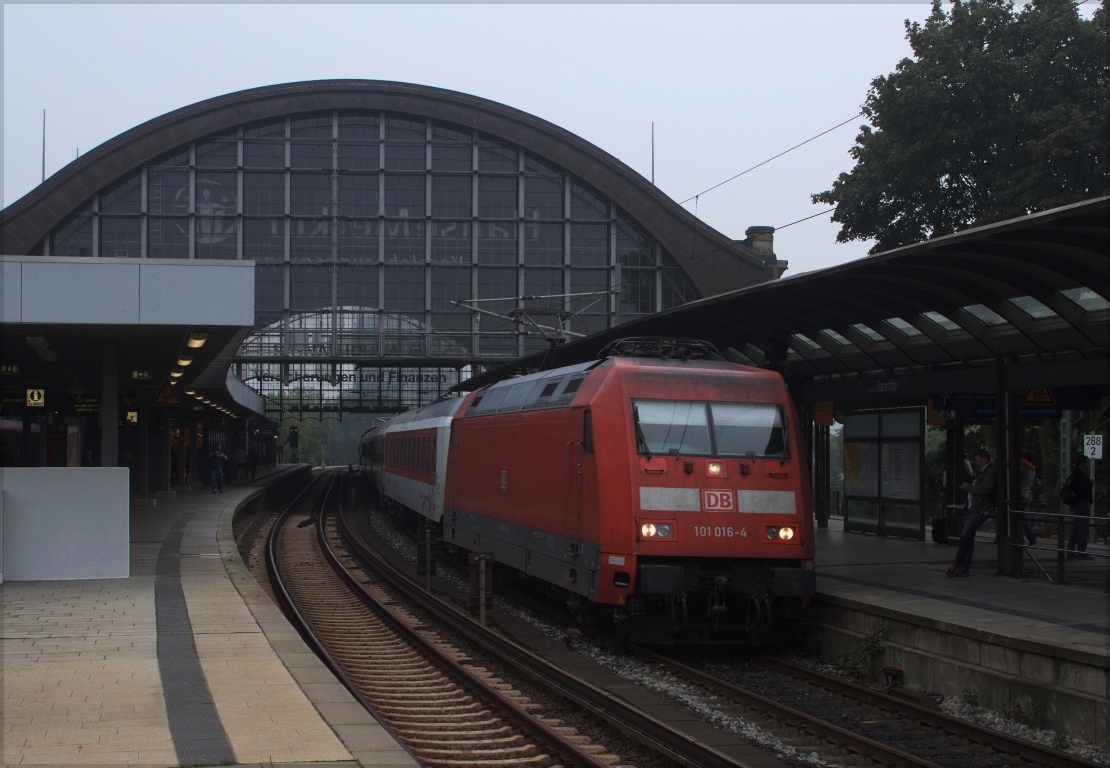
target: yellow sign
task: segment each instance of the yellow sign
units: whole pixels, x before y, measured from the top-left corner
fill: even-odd
[[[1043,387],[1034,387],[1027,392],[1022,402],[1023,405],[1055,405],[1056,401],[1050,389]]]
[[[153,400],[153,404],[164,406],[180,406],[181,402],[171,381],[166,381],[158,394]]]
[[[45,390],[40,388],[28,388],[26,391],[26,396],[25,403],[27,407],[45,407]]]

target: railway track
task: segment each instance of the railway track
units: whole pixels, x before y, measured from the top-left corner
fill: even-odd
[[[1094,766],[1098,764],[970,724],[894,696],[825,676],[805,668],[767,661],[701,669],[637,649],[637,655],[657,669],[656,676],[680,679],[705,691],[717,713],[701,719],[720,721],[739,717],[760,727],[799,753],[842,766],[865,765],[916,766],[935,768],[1008,768],[1012,766]],[[434,607],[402,610],[424,632],[441,619],[448,623],[428,640],[434,646],[446,648],[453,664],[480,667],[480,674],[494,689],[506,687],[513,672],[491,673],[507,664],[529,678],[544,675],[560,662],[536,657],[521,649],[499,649],[506,639],[478,640],[470,635],[491,634],[459,610],[448,610],[442,618],[430,619],[424,610],[440,611]],[[381,560],[370,551],[347,552],[348,545],[366,549],[331,516],[321,516],[320,534],[327,540],[335,563],[357,575],[354,581],[372,591],[381,590],[380,603],[397,606],[424,592],[409,576],[393,574],[398,583],[388,588],[368,585],[384,577],[365,574],[362,559]],[[747,764],[711,750],[695,758],[676,745],[685,738],[665,724],[632,720],[613,719],[610,726],[628,737],[653,733],[664,757],[637,765],[741,766]],[[340,676],[373,690],[382,673],[352,674],[343,670],[367,653],[350,640],[353,617],[331,609],[328,623],[355,659],[336,661]],[[580,682],[560,671],[554,676],[571,678],[554,684],[573,707],[597,707],[598,717],[609,717],[616,708],[612,693],[579,691]],[[439,671],[402,678],[384,686],[384,693],[396,698],[399,688],[408,687],[430,696],[428,689],[470,688]],[[552,719],[550,703],[538,704],[513,690],[510,705],[533,715],[542,710]],[[309,593],[300,600],[311,605],[332,605],[335,596]],[[578,743],[592,760],[616,761],[616,755],[598,756],[604,748]],[[457,751],[457,745],[439,740],[437,760]],[[309,529],[293,526],[291,540],[314,540]],[[404,740],[412,737],[389,722],[385,706],[378,715]],[[588,765],[563,756],[552,757],[550,765]],[[390,638],[382,644],[394,650],[399,641]],[[308,559],[305,551],[293,554],[298,563]],[[537,751],[554,756],[555,750],[545,746]],[[393,589],[418,594],[401,598]],[[358,630],[358,634],[374,638],[369,630]],[[487,733],[478,741],[494,743]],[[509,760],[508,764],[539,764]],[[477,643],[491,643],[476,651]],[[422,746],[419,735],[412,744]]]
[[[878,690],[776,658],[763,656],[748,663],[685,664],[645,648],[635,648],[636,656],[657,666],[659,673],[685,679],[712,692],[722,700],[721,710],[752,720],[784,741],[812,745],[815,739],[823,745],[816,751],[824,758],[842,765],[917,766],[921,768],[1011,768],[1019,765],[1040,768],[1098,768],[1100,764],[962,720],[900,695]]]
[[[359,701],[402,741],[422,764],[430,766],[551,766],[571,765],[600,768],[615,762],[601,750],[531,714],[525,701],[480,667],[468,667],[468,656],[430,625],[427,618],[408,609],[393,593],[363,577],[356,579],[345,575],[340,563],[350,557],[340,550],[333,515],[328,513],[335,503],[336,478],[320,477],[306,493],[320,509],[316,514],[294,513],[285,515],[276,522],[269,538],[268,561],[276,593],[285,601],[310,643]]]

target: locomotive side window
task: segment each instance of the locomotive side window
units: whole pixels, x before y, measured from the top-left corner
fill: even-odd
[[[583,441],[582,445],[584,454],[593,454],[594,450],[593,445],[593,436],[591,411],[588,408],[583,411]]]
[[[712,403],[710,408],[717,450],[716,455],[731,456],[752,455],[762,457],[782,458],[787,456],[786,444],[785,421],[781,407],[771,404]]]
[[[788,455],[785,420],[781,407],[775,404],[706,403],[698,401],[633,400],[633,408],[639,452],[646,454],[741,456],[784,458]]]

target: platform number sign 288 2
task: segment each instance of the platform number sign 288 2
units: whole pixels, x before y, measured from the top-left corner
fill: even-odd
[[[1103,436],[1100,434],[1088,434],[1083,436],[1083,454],[1091,459],[1101,460],[1103,451]]]

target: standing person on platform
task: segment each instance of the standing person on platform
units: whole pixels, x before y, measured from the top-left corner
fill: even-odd
[[[1071,507],[1071,514],[1075,516],[1067,547],[1068,551],[1067,558],[1091,559],[1086,553],[1089,536],[1093,499],[1093,483],[1090,477],[1090,459],[1085,455],[1080,455],[1075,458],[1073,471],[1066,484],[1075,492],[1076,501]]]
[[[990,454],[987,450],[981,449],[974,454],[974,461],[977,468],[972,482],[963,482],[959,488],[969,493],[971,501],[971,508],[965,515],[964,523],[954,561],[947,570],[947,576],[968,576],[972,560],[976,533],[980,526],[994,514],[996,505],[997,471]]]
[[[1020,507],[1023,512],[1030,512],[1032,489],[1036,473],[1036,466],[1031,462],[1031,458],[1027,450],[1023,449],[1020,452],[1019,471]],[[1030,546],[1036,546],[1036,537],[1031,524],[1027,517],[1023,513],[1022,518],[1022,528],[1024,536]]]
[[[209,466],[211,481],[211,493],[214,494],[223,492],[224,475],[228,464],[228,456],[223,452],[221,444],[217,444],[215,449],[209,456]]]

